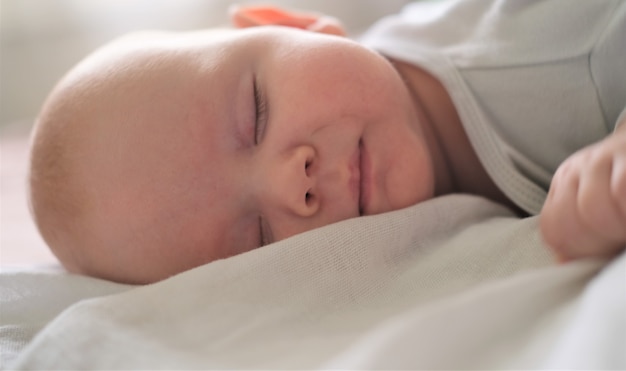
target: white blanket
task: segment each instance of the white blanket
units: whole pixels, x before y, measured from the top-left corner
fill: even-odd
[[[64,303],[68,306],[80,297],[105,296],[81,301],[65,310],[30,341],[34,331],[60,311],[41,308],[42,317],[34,307],[47,305],[35,295],[23,295],[13,289],[13,301],[3,292],[7,282],[14,284],[18,277],[2,277],[2,352],[13,349],[3,366],[14,369],[175,369],[243,368],[284,369],[340,368],[344,369],[495,368],[626,368],[626,258],[622,255],[607,266],[601,261],[583,261],[559,266],[553,263],[539,236],[536,217],[519,220],[503,208],[481,198],[457,195],[440,198],[389,214],[349,220],[315,230],[245,254],[208,264],[153,285],[134,288],[68,275],[58,279],[74,282],[76,289]],[[51,278],[44,275],[41,283]]]

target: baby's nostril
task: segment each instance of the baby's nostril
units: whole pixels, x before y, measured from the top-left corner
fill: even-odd
[[[307,204],[311,201],[312,195],[308,192],[306,192],[305,197],[305,201]]]

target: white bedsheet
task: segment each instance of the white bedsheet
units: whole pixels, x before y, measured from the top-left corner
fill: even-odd
[[[623,255],[606,265],[604,261],[588,260],[559,266],[553,263],[539,236],[536,217],[519,220],[498,205],[476,197],[456,195],[444,197],[389,214],[344,221],[245,254],[200,267],[153,285],[134,288],[76,276],[42,274],[0,275],[2,308],[0,344],[5,367],[13,369],[95,369],[322,368],[362,369],[477,368],[626,368],[626,259]],[[66,293],[55,308],[48,308],[49,292]],[[61,284],[48,289],[37,287],[54,281]],[[70,306],[43,328],[65,305]],[[80,297],[106,296],[88,300],[79,301]]]

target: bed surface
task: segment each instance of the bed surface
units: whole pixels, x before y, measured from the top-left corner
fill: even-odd
[[[440,198],[393,213],[348,220],[316,230],[232,258],[217,261],[148,286],[135,287],[56,272],[17,272],[0,274],[2,316],[0,320],[0,345],[3,367],[14,369],[236,369],[253,368],[276,369],[432,369],[557,369],[618,369],[626,367],[626,256],[609,261],[588,260],[557,266],[540,240],[536,218],[517,219],[505,209],[482,198],[458,195]]]

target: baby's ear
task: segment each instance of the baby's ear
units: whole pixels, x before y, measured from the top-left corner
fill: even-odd
[[[242,28],[269,25],[274,25],[298,28],[314,32],[342,36],[347,36],[340,22],[336,18],[308,13],[300,13],[289,11],[274,7],[268,6],[232,6],[229,10],[231,21],[235,27]]]

